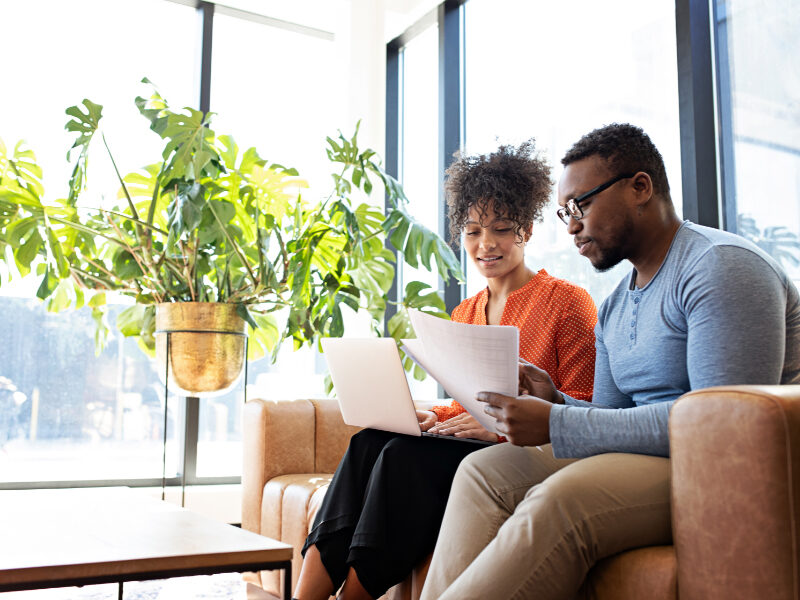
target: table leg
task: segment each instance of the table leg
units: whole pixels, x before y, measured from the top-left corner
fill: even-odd
[[[118,584],[118,600],[123,600],[123,583],[121,580]]]
[[[290,560],[284,569],[284,585],[283,596],[284,600],[291,600],[292,596],[292,573],[291,562]]]

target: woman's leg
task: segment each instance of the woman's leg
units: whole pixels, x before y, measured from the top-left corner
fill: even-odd
[[[337,597],[337,600],[373,600],[374,598],[362,585],[355,570],[351,567],[348,573],[346,580]]]
[[[305,558],[294,595],[302,600],[328,597],[340,587],[347,576],[348,568],[346,561],[353,532],[361,514],[364,497],[373,467],[385,445],[401,435],[377,430],[365,429],[352,437],[348,448],[335,473],[302,551]]]
[[[320,554],[315,545],[312,545],[306,548],[302,566],[297,585],[294,593],[294,597],[300,600],[323,600],[329,598],[335,590],[331,579],[321,560]]]
[[[405,579],[415,566],[433,551],[453,478],[460,462],[468,455],[486,446],[463,441],[403,436],[394,439],[385,446],[373,468],[361,516],[355,529],[347,562],[354,568],[358,580],[373,598],[380,596],[391,586]]]

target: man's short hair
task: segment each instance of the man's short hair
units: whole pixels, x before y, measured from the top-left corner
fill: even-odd
[[[460,235],[468,220],[470,208],[475,207],[483,217],[492,206],[496,217],[504,217],[513,222],[515,235],[522,241],[524,232],[535,222],[542,220],[542,209],[549,201],[553,183],[550,177],[551,167],[535,148],[535,140],[531,138],[518,146],[501,145],[494,153],[470,156],[456,152],[454,161],[445,172],[445,189],[450,227],[451,242],[455,247],[460,241]]]
[[[662,156],[649,137],[641,128],[625,123],[615,123],[596,129],[585,135],[569,149],[561,161],[564,166],[583,159],[596,155],[606,160],[611,170],[618,174],[643,171],[649,174],[652,179],[655,193],[671,203],[670,190]]]

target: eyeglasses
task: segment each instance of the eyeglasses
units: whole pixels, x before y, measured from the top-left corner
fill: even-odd
[[[571,219],[580,220],[584,215],[580,205],[593,196],[605,190],[621,180],[634,177],[637,173],[619,175],[608,181],[575,198],[571,198],[566,202],[565,206],[558,209],[557,212],[558,217],[568,226]]]

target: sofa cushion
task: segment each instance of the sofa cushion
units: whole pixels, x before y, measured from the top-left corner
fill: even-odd
[[[673,546],[654,546],[627,551],[607,558],[598,562],[590,572],[578,597],[593,600],[639,600],[645,598],[649,600],[677,600],[677,562]]]
[[[293,565],[301,565],[301,550],[310,527],[321,503],[332,477],[331,473],[310,473],[285,475],[273,478],[264,487],[261,516],[261,534],[290,544],[294,549]],[[282,587],[281,580],[282,572],[274,571],[262,571],[261,576],[261,586],[268,592],[278,595]],[[293,589],[297,581],[300,569],[292,568]]]

